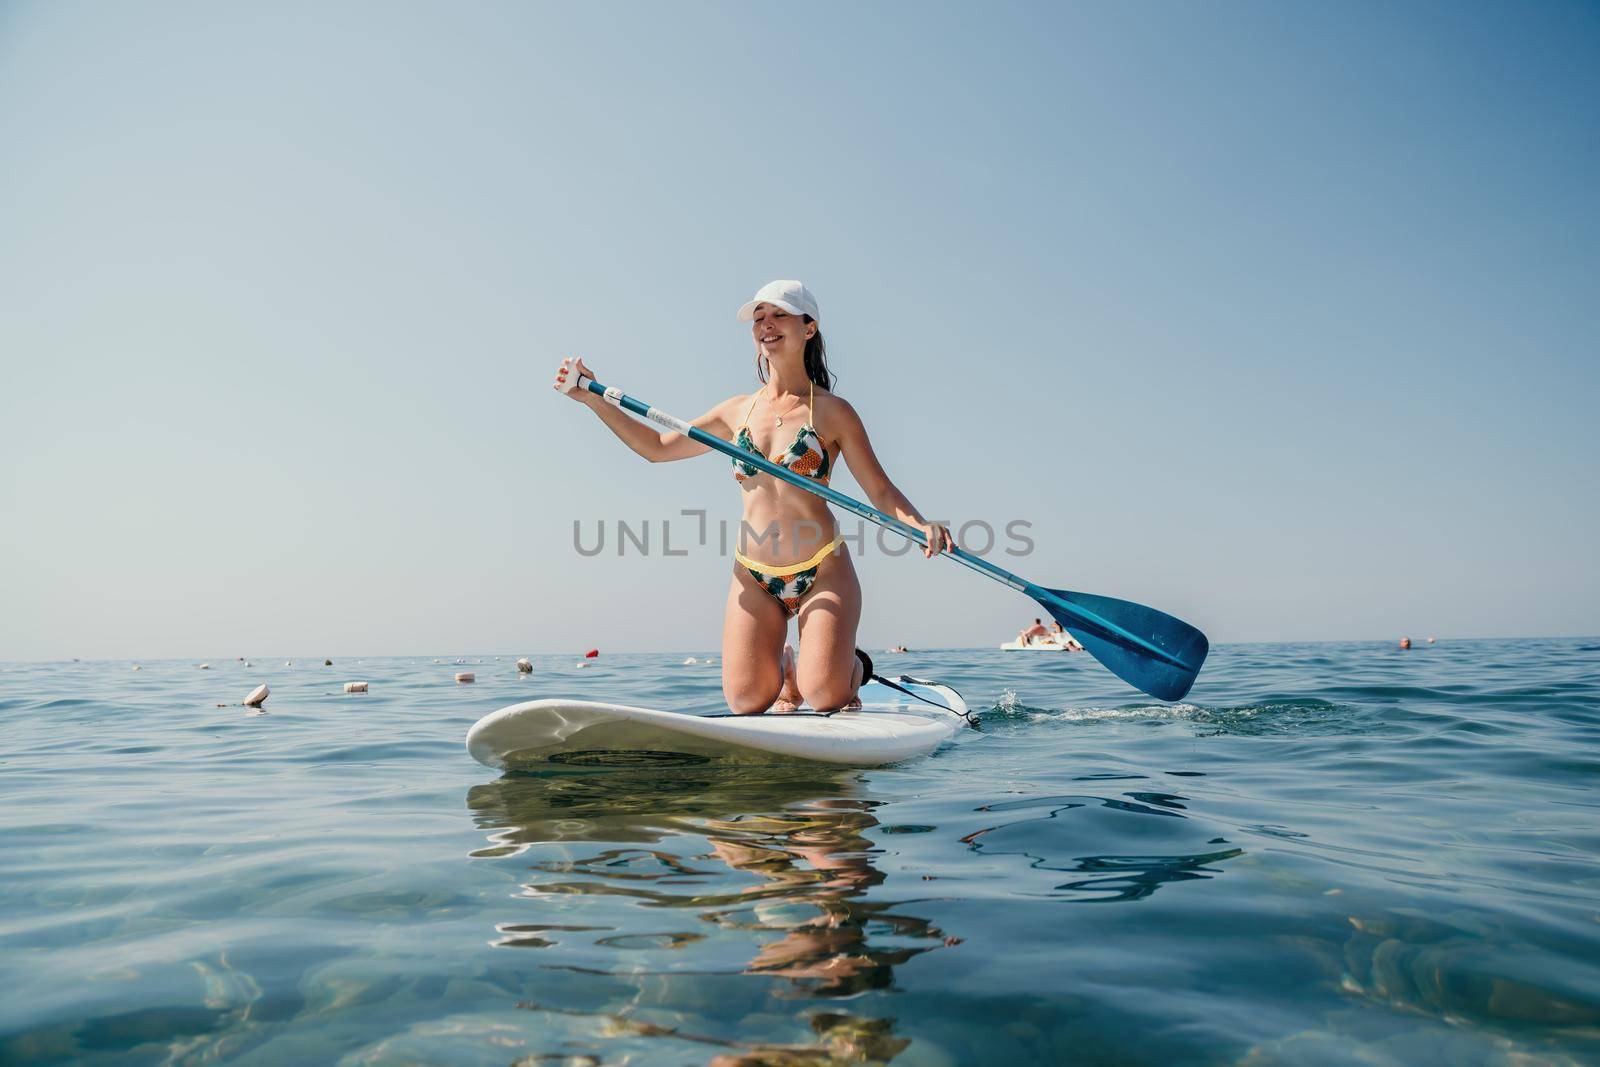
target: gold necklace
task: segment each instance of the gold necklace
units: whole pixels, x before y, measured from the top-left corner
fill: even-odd
[[[776,411],[776,406],[773,400],[769,399],[769,407],[773,410],[775,421],[775,426],[781,427],[783,424],[783,416]],[[799,405],[798,396],[796,395],[795,403],[791,405],[787,412],[791,414]]]

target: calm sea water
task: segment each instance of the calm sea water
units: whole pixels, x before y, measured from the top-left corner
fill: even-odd
[[[573,656],[535,656],[531,680],[493,656],[314,661],[119,662],[3,665],[0,681],[0,1063],[169,1064],[960,1064],[1030,1062],[1133,1064],[1553,1064],[1600,1062],[1600,639],[1446,643],[1405,652],[1374,644],[1219,647],[1187,704],[1163,707],[1138,699],[1085,656],[958,650],[880,657],[880,669],[943,678],[985,711],[981,726],[927,759],[875,771],[668,762],[503,776],[468,759],[462,737],[475,718],[515,700],[550,694],[705,709],[718,700],[717,668],[662,655],[606,656],[582,670]],[[263,715],[232,705],[262,680],[274,688]],[[344,695],[341,682],[370,680],[369,695]],[[461,668],[478,672],[475,687],[452,683]]]

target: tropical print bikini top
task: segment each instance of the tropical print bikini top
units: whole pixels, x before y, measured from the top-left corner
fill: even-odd
[[[831,461],[823,442],[812,423],[808,422],[798,430],[791,445],[781,453],[767,458],[795,473],[827,484],[831,473]],[[734,442],[741,449],[762,456],[748,429],[748,420],[760,395],[759,390],[752,398]],[[736,481],[742,482],[761,473],[754,465],[739,459],[732,459]],[[813,382],[808,407],[814,419],[814,399],[815,387]]]

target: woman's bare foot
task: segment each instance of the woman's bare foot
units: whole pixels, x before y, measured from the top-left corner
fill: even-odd
[[[796,712],[803,698],[798,689],[795,667],[795,658],[793,646],[786,644],[782,654],[783,685],[771,711],[779,714]]]

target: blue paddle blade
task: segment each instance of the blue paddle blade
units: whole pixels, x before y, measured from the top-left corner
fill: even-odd
[[[1164,701],[1178,701],[1188,693],[1209,651],[1209,642],[1200,630],[1174,617],[1150,607],[1123,600],[1077,592],[1034,587],[1028,591],[1068,631],[1082,643],[1086,650],[1116,675],[1139,690]]]

